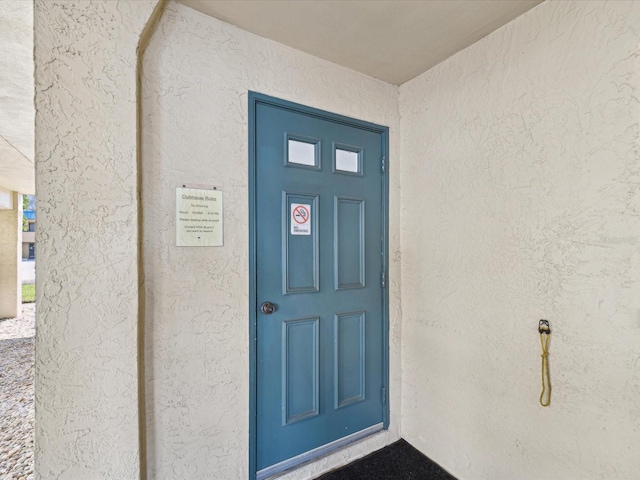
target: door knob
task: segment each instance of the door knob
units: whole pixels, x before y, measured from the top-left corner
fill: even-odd
[[[276,306],[270,302],[265,302],[261,305],[261,312],[268,315],[274,313],[276,309]]]

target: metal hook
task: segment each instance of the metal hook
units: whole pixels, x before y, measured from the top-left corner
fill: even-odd
[[[540,334],[550,334],[551,332],[550,326],[548,320],[541,319],[539,322],[539,326],[538,330]]]

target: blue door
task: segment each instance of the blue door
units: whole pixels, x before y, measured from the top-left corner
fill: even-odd
[[[384,168],[387,132],[384,128],[253,94],[252,145],[254,154],[255,288],[256,381],[255,386],[255,468],[258,478],[265,478],[383,428],[386,415],[386,323],[385,266],[387,198]]]

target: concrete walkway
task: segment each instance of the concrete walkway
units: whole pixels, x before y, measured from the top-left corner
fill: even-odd
[[[28,284],[35,284],[35,264],[36,264],[35,260],[22,260],[21,265],[21,281],[23,285]]]

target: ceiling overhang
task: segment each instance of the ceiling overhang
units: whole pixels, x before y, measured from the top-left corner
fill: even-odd
[[[34,98],[33,19],[33,2],[18,0],[1,0],[0,5],[0,188],[26,194],[33,194],[35,190],[34,147],[35,113]]]
[[[541,2],[542,0],[433,0],[424,1],[370,0],[320,0],[300,1],[278,0],[180,0],[183,4],[245,30],[395,85],[399,85],[426,71],[450,56],[467,47]]]

